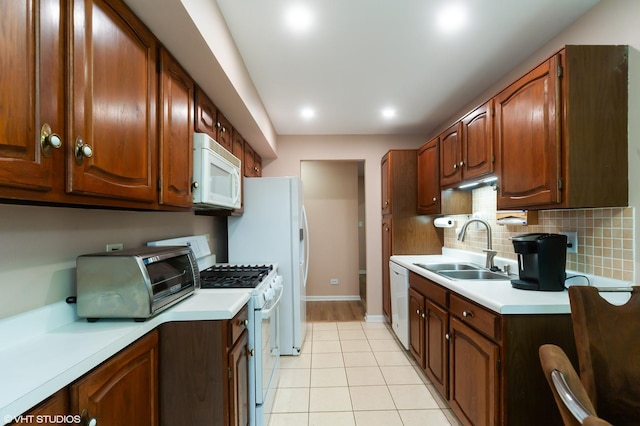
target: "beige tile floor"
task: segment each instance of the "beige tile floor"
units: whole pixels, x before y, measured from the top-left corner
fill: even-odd
[[[354,425],[383,426],[425,426],[458,425],[457,420],[416,365],[414,361],[397,342],[386,324],[358,322],[317,322],[310,324],[301,355],[297,357],[281,357],[281,377],[269,426],[349,426]]]

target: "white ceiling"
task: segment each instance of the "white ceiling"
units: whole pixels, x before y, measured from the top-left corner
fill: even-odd
[[[277,134],[427,134],[497,82],[500,78],[596,4],[597,0],[216,0]],[[437,17],[443,6],[457,3],[466,9],[467,24],[457,31],[447,33],[438,28]],[[304,34],[293,33],[284,23],[285,10],[294,3],[306,6],[313,15],[313,26]],[[385,107],[394,107],[398,115],[388,120],[381,118],[380,110]],[[314,108],[316,115],[311,119],[302,119],[299,114],[305,105]]]

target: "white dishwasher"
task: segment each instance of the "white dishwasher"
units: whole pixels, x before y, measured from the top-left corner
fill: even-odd
[[[409,286],[408,277],[408,270],[392,261],[389,261],[390,273],[390,279],[392,322],[392,327],[396,335],[405,348],[409,350],[409,335],[408,312],[408,290]]]

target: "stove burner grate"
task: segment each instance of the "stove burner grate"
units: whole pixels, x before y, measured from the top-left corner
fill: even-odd
[[[229,265],[223,264],[221,265],[215,265],[202,271],[200,275],[201,281],[201,288],[256,288],[270,272],[273,268],[273,265]]]

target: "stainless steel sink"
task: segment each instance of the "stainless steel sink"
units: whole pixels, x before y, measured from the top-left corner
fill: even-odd
[[[474,270],[483,270],[483,268],[479,266],[473,264],[465,263],[439,263],[427,264],[415,263],[415,265],[433,272],[446,271],[451,271]]]
[[[437,272],[437,273],[446,277],[454,279],[467,280],[509,280],[510,278],[504,274],[500,274],[496,273],[486,270],[478,269],[480,270],[442,270]]]

